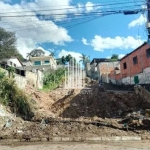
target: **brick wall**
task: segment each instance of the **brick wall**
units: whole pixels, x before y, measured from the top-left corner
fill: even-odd
[[[114,79],[115,79],[114,67],[115,68],[116,67],[120,68],[119,63],[120,62],[101,62],[103,63],[99,63],[98,66],[98,70],[100,73],[99,72],[101,79],[102,77],[102,81],[105,82],[110,82],[108,81],[110,77]]]
[[[147,45],[144,45],[140,47],[135,51],[128,56],[123,59],[120,61],[121,73],[121,78],[129,77],[130,76],[135,76],[137,74],[142,73],[144,69],[150,66],[150,57],[147,57],[146,52],[147,49],[150,48],[150,46],[146,44]],[[133,62],[133,58],[136,57],[137,57],[137,62],[135,65]],[[124,63],[126,63],[126,70],[124,67]]]

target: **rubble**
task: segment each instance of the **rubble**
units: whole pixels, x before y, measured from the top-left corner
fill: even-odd
[[[7,122],[4,119],[3,124],[8,127],[1,131],[1,137],[4,139],[12,137],[16,138],[20,138],[21,140],[28,141],[35,137],[40,139],[44,137],[49,140],[51,136],[69,136],[74,137],[81,136],[85,136],[89,137],[97,135],[100,136],[123,136],[130,135],[143,134],[149,135],[150,123],[149,114],[150,116],[150,109],[145,109],[145,101],[139,96],[135,92],[130,93],[108,92],[101,89],[95,81],[93,86],[93,82],[91,86],[90,86],[92,91],[89,93],[82,93],[80,89],[76,89],[72,90],[59,88],[52,91],[48,93],[36,90],[32,87],[27,87],[26,92],[32,97],[31,104],[35,111],[35,115],[31,122],[25,121],[17,117],[16,117],[12,123]],[[3,117],[4,112],[5,111],[0,111],[1,116]],[[9,118],[8,119],[12,120],[9,112],[8,114]]]

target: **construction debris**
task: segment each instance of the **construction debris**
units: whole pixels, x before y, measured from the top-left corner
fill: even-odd
[[[15,138],[18,137],[26,141],[30,141],[34,137],[41,139],[44,136],[48,141],[51,136],[71,136],[75,137],[80,136],[96,136],[94,135],[103,136],[120,136],[141,134],[148,135],[150,134],[148,131],[150,128],[150,109],[145,107],[148,101],[142,99],[140,92],[125,93],[117,92],[109,92],[99,87],[96,81],[92,81],[92,84],[90,84],[90,93],[84,92],[84,95],[82,91],[87,89],[76,89],[72,90],[60,88],[54,90],[48,93],[36,90],[32,87],[28,86],[26,90],[27,94],[31,96],[32,99],[31,104],[35,111],[35,115],[32,122],[24,121],[18,118],[17,118],[11,123],[8,121],[5,125],[5,131],[3,130],[1,131],[1,135],[4,139],[11,136]],[[1,115],[5,112],[1,111]]]

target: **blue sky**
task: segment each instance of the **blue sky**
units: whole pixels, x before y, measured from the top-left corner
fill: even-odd
[[[17,49],[23,54],[24,58],[28,52],[35,48],[42,48],[48,55],[48,51],[55,51],[56,57],[60,57],[64,55],[70,54],[79,59],[79,56],[83,53],[90,57],[91,61],[94,58],[104,58],[109,57],[113,54],[118,54],[120,57],[130,52],[147,40],[147,33],[145,25],[146,18],[145,17],[146,13],[144,14],[138,13],[140,14],[135,15],[113,14],[108,16],[100,17],[98,19],[85,23],[79,25],[69,29],[65,27],[78,22],[73,21],[69,23],[65,20],[68,17],[61,18],[61,20],[57,20],[55,17],[51,20],[44,22],[44,20],[39,20],[36,15],[31,17],[19,17],[21,18],[14,17],[10,18],[1,17],[0,26],[5,28],[11,31],[15,31],[18,39],[17,44]],[[102,6],[95,10],[95,4],[107,5],[107,7],[111,8],[111,4],[115,2],[117,7],[126,5],[118,5],[119,0],[114,1],[110,0],[105,1],[103,0],[93,0],[89,1],[85,0],[60,0],[41,0],[24,1],[16,0],[0,0],[0,13],[5,13],[6,16],[11,15],[25,15],[34,14],[33,8],[37,10],[44,9],[58,9],[62,7],[73,7],[77,5],[83,6],[91,13],[92,11],[99,11],[106,8]],[[122,0],[122,2],[127,2],[127,6],[130,2],[134,9],[136,3],[131,3],[135,0]],[[57,13],[64,13],[66,16],[68,12],[62,11],[57,11]],[[30,11],[30,13],[26,13],[25,11]],[[142,8],[142,5],[137,7]],[[11,13],[9,12],[15,12],[15,14]],[[136,2],[141,5],[138,1]]]

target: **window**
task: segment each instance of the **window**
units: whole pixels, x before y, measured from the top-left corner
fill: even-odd
[[[10,64],[12,67],[12,62],[10,60]]]
[[[133,57],[133,64],[138,64],[138,60],[137,56],[135,57]]]
[[[16,64],[14,64],[14,67],[16,67]]]
[[[36,61],[35,60],[34,65],[41,65],[41,61]]]
[[[125,63],[127,62],[123,63],[123,68],[126,69],[127,69],[127,64]]]
[[[149,57],[150,57],[150,48],[146,50],[146,56]]]
[[[43,64],[49,64],[51,62],[47,60],[43,62],[45,63]]]

